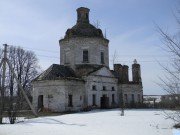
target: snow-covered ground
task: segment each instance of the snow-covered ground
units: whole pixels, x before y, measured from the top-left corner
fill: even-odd
[[[173,127],[174,122],[165,118],[163,111],[159,110],[135,109],[125,110],[125,116],[120,116],[120,109],[113,109],[111,110],[95,110],[88,112],[84,112],[72,114],[62,115],[60,116],[42,117],[31,119],[27,119],[22,122],[13,125],[7,124],[0,125],[0,135],[121,135],[176,135],[180,135],[180,130],[173,130],[172,125]]]

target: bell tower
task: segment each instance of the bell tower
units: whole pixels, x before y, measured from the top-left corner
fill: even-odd
[[[132,64],[132,74],[133,82],[142,82],[141,79],[141,75],[140,64],[138,64],[136,58],[134,61],[134,64]]]
[[[63,65],[68,66],[75,70],[85,66],[94,68],[95,67],[104,66],[109,67],[109,50],[108,46],[109,40],[105,38],[104,37],[101,29],[99,29],[92,25],[89,20],[89,15],[90,9],[89,9],[85,7],[81,7],[76,10],[77,12],[77,20],[75,25],[71,28],[67,29],[64,38],[59,40],[60,50],[60,64]]]

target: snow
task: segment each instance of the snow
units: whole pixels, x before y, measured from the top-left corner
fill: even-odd
[[[180,135],[180,130],[176,130],[171,127],[174,125],[173,121],[166,119],[162,110],[135,109],[125,110],[125,116],[120,116],[120,109],[113,109],[111,110],[94,110],[89,112],[85,112],[56,116],[46,117],[42,117],[30,119],[24,119],[24,121],[16,124],[10,125],[12,124],[6,124],[0,125],[0,135],[57,135],[111,135],[121,135],[119,134],[128,135]]]

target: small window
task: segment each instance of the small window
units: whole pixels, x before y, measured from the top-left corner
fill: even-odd
[[[106,89],[105,85],[104,87],[103,85],[103,91],[107,90]]]
[[[101,52],[101,64],[104,64],[104,52]]]
[[[112,87],[112,91],[115,91],[114,86]]]
[[[53,95],[48,95],[48,98],[53,98]]]
[[[96,90],[96,86],[94,84],[92,87],[92,90]]]
[[[88,62],[89,61],[88,56],[88,50],[83,50],[83,62]]]
[[[68,95],[68,106],[71,107],[73,106],[72,97],[72,95]]]
[[[103,97],[107,97],[107,94],[103,94]]]

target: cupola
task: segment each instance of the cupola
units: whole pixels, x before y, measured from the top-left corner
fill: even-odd
[[[89,12],[90,10],[89,9],[84,7],[81,7],[77,9],[77,23],[89,23]]]
[[[105,39],[104,37],[101,29],[97,28],[91,24],[90,25],[89,16],[90,9],[89,9],[85,7],[81,7],[76,10],[77,12],[77,23],[72,27],[73,28],[67,29],[64,39],[78,37],[87,37],[91,38],[92,37],[96,37]]]

